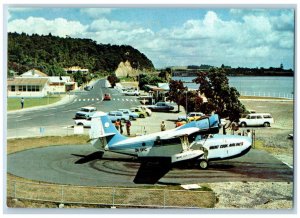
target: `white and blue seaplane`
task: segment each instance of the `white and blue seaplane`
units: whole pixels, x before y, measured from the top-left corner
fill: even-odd
[[[135,183],[155,183],[172,168],[172,164],[187,161],[203,169],[207,168],[210,161],[217,160],[221,160],[239,157],[247,153],[251,148],[251,138],[247,136],[227,135],[219,135],[220,121],[217,114],[211,116],[200,120],[191,122],[177,128],[160,132],[134,137],[126,137],[120,134],[105,112],[96,112],[92,117],[90,133],[90,141],[93,146],[103,152],[107,151],[129,155],[137,157],[141,164],[138,172],[134,180]],[[149,171],[156,171],[155,175],[159,178],[146,178],[144,177],[149,177]],[[141,172],[146,170],[146,173]],[[154,165],[156,168],[152,169]],[[159,168],[160,173],[157,172]]]

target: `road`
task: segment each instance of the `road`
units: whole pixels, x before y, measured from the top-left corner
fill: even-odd
[[[106,79],[102,79],[93,84],[94,88],[90,91],[84,91],[77,93],[75,98],[69,103],[63,105],[59,105],[54,107],[45,107],[35,110],[21,111],[9,113],[7,117],[7,128],[8,132],[17,129],[29,129],[35,127],[60,126],[67,126],[74,125],[73,119],[76,112],[80,107],[87,106],[95,106],[98,110],[106,112],[113,110],[116,110],[120,108],[129,108],[140,104],[134,96],[125,96],[116,90],[111,88],[106,87]],[[112,101],[102,101],[104,93],[110,93],[112,97]]]
[[[87,143],[86,145],[76,145],[54,146],[26,150],[8,155],[7,160],[7,169],[9,173],[17,176],[39,181],[62,184],[101,186],[137,186],[132,182],[141,164],[129,156],[107,152],[101,159],[97,152],[97,150]],[[187,167],[175,167],[162,178],[159,180],[158,184],[187,184],[200,183],[223,182],[241,181],[256,182],[256,181],[289,182],[293,182],[293,169],[283,163],[266,152],[258,150],[252,150],[244,156],[232,160],[212,162],[207,170],[203,170]]]

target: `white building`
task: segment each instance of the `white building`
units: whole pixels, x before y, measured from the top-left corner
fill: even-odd
[[[77,83],[73,81],[72,80],[70,76],[49,76],[46,74],[36,69],[32,69],[22,74],[21,77],[28,78],[48,78],[49,80],[48,92],[51,93],[64,93],[73,90],[77,89]]]
[[[8,80],[8,88],[7,86],[8,97],[42,97],[47,96],[48,91],[49,87],[49,79],[47,78],[40,78],[36,77],[34,78],[16,77],[16,78]]]
[[[87,74],[89,71],[88,69],[84,69],[78,66],[71,66],[73,67],[65,68],[64,67],[64,71],[68,74],[73,74],[77,72],[79,72],[83,74]]]
[[[8,79],[8,97],[43,97],[48,95],[46,94],[64,93],[73,90],[77,89],[77,83],[72,80],[70,76],[53,76],[49,77],[44,73],[36,69],[32,69],[24,73],[20,77],[16,77],[12,79]]]
[[[77,89],[77,82],[74,82],[72,81],[70,76],[51,76],[53,77],[48,77],[49,79],[49,90],[47,90],[51,93],[63,93],[67,92],[71,90]]]

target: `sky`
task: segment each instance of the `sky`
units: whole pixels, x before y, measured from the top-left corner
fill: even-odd
[[[103,44],[131,45],[147,56],[153,63],[156,68],[162,68],[170,66],[182,66],[207,64],[215,66],[223,65],[234,67],[266,67],[279,67],[283,64],[284,69],[294,69],[294,28],[295,10],[291,7],[272,8],[268,7],[221,7],[181,6],[119,7],[91,7],[80,5],[76,7],[55,5],[51,6],[26,6],[21,7],[11,6],[6,7],[7,32],[47,35],[50,34],[61,37],[88,38]]]

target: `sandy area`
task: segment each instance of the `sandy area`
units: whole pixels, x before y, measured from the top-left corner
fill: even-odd
[[[217,203],[215,208],[222,209],[234,209],[238,208],[255,209],[292,209],[293,205],[294,191],[293,187],[294,183],[278,182],[230,182],[225,183],[219,182],[221,183],[211,183],[210,186],[216,194],[217,198]],[[292,168],[293,166],[293,161],[294,141],[288,138],[288,134],[293,133],[294,111],[294,105],[292,101],[264,101],[242,100],[243,104],[249,109],[256,110],[256,112],[262,112],[271,113],[275,119],[275,123],[269,128],[255,128],[257,140],[263,141],[265,146],[275,149],[273,155]],[[277,151],[276,148],[280,148]]]

